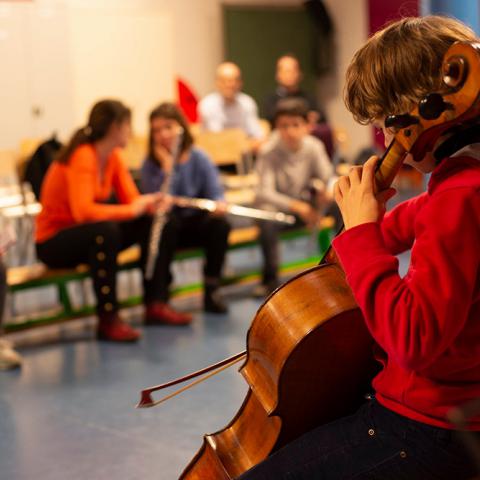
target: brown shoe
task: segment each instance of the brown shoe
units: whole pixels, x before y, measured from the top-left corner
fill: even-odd
[[[105,313],[99,315],[99,320],[97,332],[97,338],[100,340],[116,342],[133,342],[138,340],[141,336],[140,332],[123,321],[117,313]]]
[[[191,323],[193,319],[191,314],[176,311],[166,303],[157,301],[158,302],[153,302],[146,305],[145,316],[145,325],[187,325]]]

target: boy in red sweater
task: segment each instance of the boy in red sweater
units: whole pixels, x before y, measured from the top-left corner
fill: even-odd
[[[383,367],[373,382],[375,395],[353,415],[319,427],[296,440],[244,475],[240,479],[423,479],[469,479],[475,475],[474,464],[446,415],[448,411],[480,397],[480,136],[477,127],[467,133],[456,133],[455,142],[444,143],[445,137],[421,161],[405,160],[424,173],[432,173],[427,192],[399,205],[383,217],[386,202],[394,193],[393,188],[374,194],[374,172],[377,158],[373,157],[362,167],[355,167],[335,185],[335,196],[345,222],[345,231],[334,240],[333,245],[370,331],[380,348],[377,356]],[[388,144],[394,136],[384,126],[385,115],[410,112],[427,93],[440,91],[442,83],[441,65],[444,54],[455,41],[478,41],[474,32],[454,19],[432,16],[421,18],[408,18],[395,22],[373,36],[356,54],[347,72],[345,95],[346,105],[360,123],[375,123],[383,129]],[[405,278],[399,275],[396,254],[411,249],[411,263]],[[467,428],[480,437],[480,418],[479,414],[470,418]]]

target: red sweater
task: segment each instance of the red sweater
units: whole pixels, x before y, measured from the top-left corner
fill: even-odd
[[[366,223],[347,230],[335,239],[333,244],[347,275],[347,280],[362,311],[369,330],[379,346],[377,357],[384,367],[373,382],[377,400],[386,407],[409,418],[439,427],[453,428],[445,418],[449,409],[480,397],[480,160],[467,157],[453,157],[443,161],[433,172],[427,192],[399,205],[386,215],[381,223]],[[397,254],[411,248],[411,262],[405,278],[399,277]],[[480,430],[480,414],[469,423],[472,430]]]
[[[77,224],[113,220],[125,220],[132,219],[135,214],[132,204],[133,200],[138,197],[139,193],[128,171],[123,163],[119,150],[114,150],[108,159],[102,179],[99,170],[99,163],[94,148],[89,144],[85,144],[75,150],[67,164],[53,163],[49,169],[42,185],[41,196],[42,210],[36,220],[36,242],[40,243],[49,239],[59,231]],[[120,204],[108,204],[104,203],[110,198],[113,190]]]

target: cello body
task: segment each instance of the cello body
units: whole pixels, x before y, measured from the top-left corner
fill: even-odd
[[[295,438],[317,426],[354,412],[360,405],[377,368],[372,353],[373,342],[340,267],[334,263],[316,266],[296,276],[274,292],[258,310],[247,335],[247,359],[240,370],[250,387],[244,403],[230,424],[224,430],[206,436],[200,450],[179,478],[193,480],[234,479]]]

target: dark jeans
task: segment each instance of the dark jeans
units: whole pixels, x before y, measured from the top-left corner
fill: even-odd
[[[51,268],[72,268],[84,262],[89,265],[97,301],[97,313],[116,311],[118,307],[116,288],[117,253],[138,242],[141,248],[141,266],[145,267],[152,219],[149,215],[131,221],[117,222],[112,221],[83,224],[62,230],[50,239],[37,245],[37,257]],[[188,221],[179,220],[174,217],[167,222],[162,233],[159,250],[152,279],[143,279],[144,297],[145,303],[168,300],[168,290],[171,282],[170,265],[176,248],[180,246],[205,246],[207,257],[205,275],[219,275],[226,251],[229,226],[225,219],[202,214],[190,217]]]
[[[262,284],[275,286],[278,282],[278,273],[280,261],[280,252],[279,237],[281,232],[287,229],[300,227],[305,225],[298,219],[294,226],[285,226],[279,223],[268,221],[259,221],[258,225],[260,229],[260,246],[262,251],[263,259]]]
[[[263,462],[241,476],[238,480],[367,480],[460,480],[472,478],[476,473],[472,461],[458,436],[457,432],[431,426],[408,419],[385,408],[374,400],[370,400],[353,415],[320,427],[304,435],[269,457]]]

